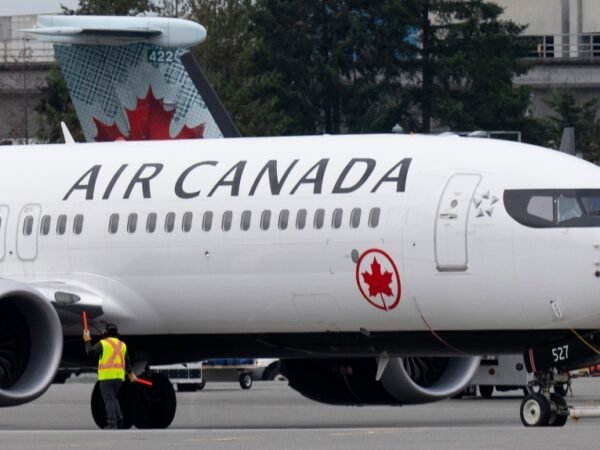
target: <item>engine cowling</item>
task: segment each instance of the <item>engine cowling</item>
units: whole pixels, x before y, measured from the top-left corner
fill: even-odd
[[[61,325],[57,314],[51,304],[35,290],[23,284],[7,280],[0,280],[0,407],[17,405],[31,401],[43,394],[52,382],[58,368],[62,356],[63,340]]]
[[[480,357],[407,357],[390,359],[377,380],[378,362],[376,358],[357,358],[290,360],[282,361],[282,374],[288,378],[290,386],[308,398],[324,403],[343,405],[403,405],[433,402],[454,396],[459,393],[468,385],[479,365]]]

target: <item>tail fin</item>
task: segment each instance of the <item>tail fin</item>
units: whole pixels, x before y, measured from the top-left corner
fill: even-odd
[[[206,31],[199,24],[179,19],[131,17],[69,16],[40,16],[36,29],[26,31],[36,34],[38,39],[55,42],[55,56],[61,68],[86,139],[92,141],[238,137],[239,133],[188,49],[205,39]]]

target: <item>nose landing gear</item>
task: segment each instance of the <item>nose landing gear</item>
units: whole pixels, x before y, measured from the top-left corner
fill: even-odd
[[[536,380],[540,388],[539,392],[531,393],[525,396],[521,404],[520,411],[520,415],[523,425],[527,427],[548,426],[554,426],[559,427],[564,426],[569,416],[569,408],[562,392],[567,393],[562,388],[565,384],[565,378],[568,384],[568,373],[558,374],[551,370],[536,374]],[[550,393],[550,388],[554,386],[555,392]]]

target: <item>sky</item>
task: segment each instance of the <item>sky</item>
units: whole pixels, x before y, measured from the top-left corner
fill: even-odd
[[[0,0],[0,16],[7,16],[29,14],[56,13],[61,11],[61,4],[70,8],[73,8],[78,5],[78,0]]]

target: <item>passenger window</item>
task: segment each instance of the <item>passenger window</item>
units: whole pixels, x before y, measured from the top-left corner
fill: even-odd
[[[231,229],[232,223],[232,219],[233,215],[232,211],[225,211],[223,215],[222,222],[222,230],[224,231],[228,231]]]
[[[157,221],[157,214],[155,213],[149,213],[147,217],[146,230],[149,233],[154,233],[156,229]]]
[[[544,196],[538,195],[540,196],[532,196],[529,200],[527,207],[527,213],[532,216],[540,218],[547,221],[552,222],[553,220],[553,197],[550,195]]]
[[[280,230],[284,230],[287,229],[289,220],[289,210],[285,209],[280,212],[279,219],[279,225],[278,225]]]
[[[374,228],[378,226],[380,218],[380,208],[372,208],[369,215],[369,227]]]
[[[25,236],[29,236],[32,234],[33,228],[33,224],[34,220],[33,216],[29,215],[25,218],[23,225],[23,233]]]
[[[131,213],[128,218],[127,227],[127,231],[130,233],[135,233],[137,228],[138,215],[135,213]]]
[[[341,227],[342,221],[343,211],[341,208],[337,208],[333,210],[332,221],[332,228],[337,229]]]
[[[314,220],[314,228],[319,229],[323,228],[325,212],[324,209],[318,209],[315,211]]]
[[[83,224],[84,216],[81,214],[76,214],[74,218],[73,227],[73,231],[75,235],[78,235],[82,233]]]
[[[118,229],[119,220],[119,216],[117,213],[113,213],[110,217],[109,222],[109,233],[113,234],[117,233]]]
[[[296,228],[300,230],[304,229],[306,224],[307,213],[307,209],[301,209],[297,211],[296,224]]]
[[[192,212],[187,212],[183,214],[182,227],[182,231],[184,232],[188,232],[192,229],[193,214]]]
[[[350,224],[351,228],[358,228],[360,224],[361,214],[361,209],[359,208],[355,208],[351,211]]]
[[[207,211],[206,213],[205,211],[203,218],[202,227],[203,231],[207,232],[211,230],[212,226],[213,218],[213,212],[209,211]]]
[[[262,230],[265,231],[269,229],[270,225],[271,215],[271,211],[269,210],[264,210],[261,215],[261,221],[260,225]]]
[[[60,235],[64,235],[66,231],[67,220],[67,216],[65,215],[59,215],[58,219],[57,220],[57,234]]]
[[[49,234],[51,225],[51,217],[48,215],[44,215],[42,218],[40,226],[40,233],[45,236]]]
[[[250,227],[251,223],[251,211],[247,210],[246,210],[242,212],[241,221],[241,228],[243,231],[247,231]]]
[[[175,214],[174,212],[170,212],[166,215],[165,222],[165,230],[168,234],[169,233],[173,232],[175,225]]]

